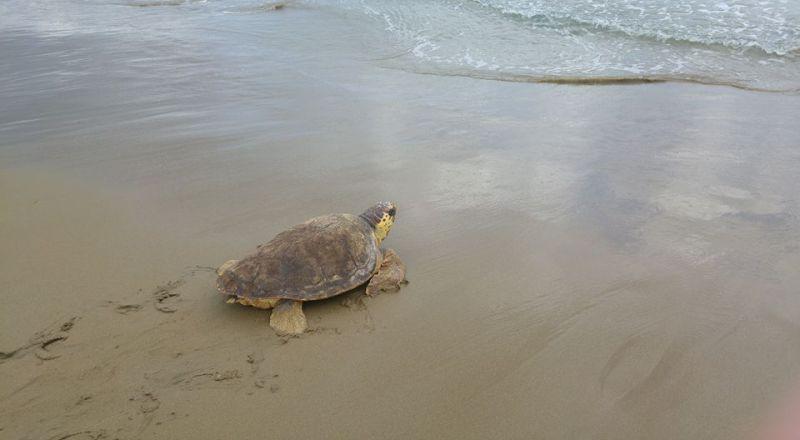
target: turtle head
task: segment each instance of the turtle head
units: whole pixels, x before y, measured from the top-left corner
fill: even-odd
[[[393,225],[396,214],[396,207],[394,203],[390,202],[380,202],[365,210],[360,216],[363,219],[371,226],[372,226],[379,244],[384,240]]]

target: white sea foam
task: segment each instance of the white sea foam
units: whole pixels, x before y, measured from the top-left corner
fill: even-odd
[[[720,2],[700,0],[598,0],[591,2],[568,0],[557,2],[542,0],[409,0],[404,2],[340,0],[335,7],[366,11],[370,16],[382,20],[385,29],[396,38],[398,45],[410,46],[409,56],[392,59],[392,64],[400,68],[428,73],[526,81],[585,80],[643,79],[695,81],[767,90],[800,92],[800,3],[780,0],[743,0]]]
[[[621,81],[694,81],[752,89],[800,93],[800,0],[472,0],[291,0],[288,8],[314,8],[346,16],[361,30],[365,41],[379,40],[387,44],[386,53],[391,55],[379,61],[386,66],[422,73],[465,76],[511,81],[599,83]],[[93,0],[56,2],[11,0],[0,4],[0,28],[26,29],[49,37],[91,33],[111,33],[128,38],[171,38],[184,26],[190,35],[192,19],[200,15],[213,22],[215,14],[262,14],[275,8],[272,0],[183,1]],[[137,6],[135,15],[149,17],[146,34],[124,17],[131,15],[131,6]]]

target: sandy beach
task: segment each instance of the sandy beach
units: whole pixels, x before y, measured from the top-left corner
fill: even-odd
[[[556,85],[419,74],[394,68],[383,45],[361,43],[346,18],[313,8],[291,7],[259,14],[229,15],[242,28],[255,19],[264,21],[263,32],[237,37],[210,32],[191,46],[179,38],[131,42],[123,35],[78,32],[64,36],[6,30],[0,51],[9,62],[0,67],[0,281],[0,438],[5,439],[428,439],[750,439],[800,379],[800,206],[797,196],[800,179],[800,99],[797,94],[760,92],[701,84]],[[216,266],[247,254],[282,230],[314,216],[334,212],[358,213],[382,198],[398,203],[398,219],[386,243],[406,261],[410,283],[399,292],[366,298],[361,290],[304,306],[311,330],[299,337],[279,337],[268,327],[269,311],[226,304],[215,288]],[[69,72],[71,63],[83,66],[80,75]]]

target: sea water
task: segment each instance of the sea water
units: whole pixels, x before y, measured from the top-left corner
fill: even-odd
[[[258,21],[241,21],[233,25],[226,17],[276,12],[273,7],[320,9],[347,19],[357,31],[355,44],[382,44],[384,56],[370,60],[386,67],[430,74],[465,76],[512,81],[586,83],[671,81],[690,81],[769,91],[800,91],[800,1],[792,0],[457,0],[302,0],[282,2],[258,0],[155,0],[25,1],[11,0],[0,3],[0,31],[32,31],[40,35],[66,35],[78,33],[101,33],[126,34],[140,39],[193,40],[197,43],[210,37],[205,30],[237,32],[243,35],[264,31]]]

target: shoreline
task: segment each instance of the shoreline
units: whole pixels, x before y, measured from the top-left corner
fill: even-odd
[[[569,86],[619,86],[657,84],[665,83],[727,87],[750,92],[779,94],[793,96],[800,94],[800,88],[781,89],[756,87],[730,82],[715,80],[710,78],[674,75],[638,75],[585,77],[560,75],[556,76],[518,74],[494,72],[479,72],[475,71],[467,73],[427,71],[423,70],[396,68],[398,70],[414,74],[448,77],[461,77],[481,80],[505,82],[564,85]]]

